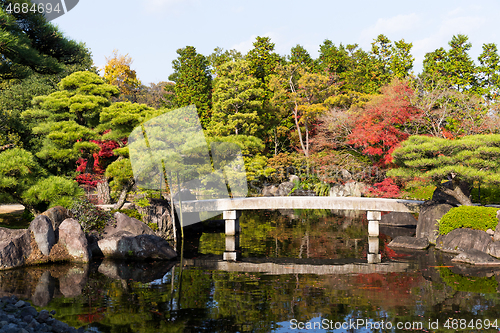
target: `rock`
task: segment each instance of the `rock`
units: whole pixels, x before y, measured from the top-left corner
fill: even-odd
[[[0,270],[13,268],[21,266],[25,263],[25,259],[31,254],[32,248],[30,241],[31,241],[31,232],[27,229],[14,229],[0,228]]]
[[[317,196],[315,191],[314,190],[310,190],[298,189],[291,193],[291,196]]]
[[[98,246],[105,257],[119,259],[134,259],[141,260],[152,259],[169,260],[177,256],[176,252],[170,246],[167,241],[155,235],[144,234],[136,236],[129,232],[125,231],[120,231],[98,241]]]
[[[51,221],[53,229],[53,230],[57,230],[60,224],[66,219],[72,217],[72,214],[65,208],[61,206],[55,206],[42,213],[41,215],[47,216]]]
[[[426,237],[431,244],[436,244],[436,241],[438,234],[439,225],[437,220],[441,218],[454,206],[444,203],[439,203],[432,201],[427,201],[420,207],[420,211],[417,225],[416,234],[416,238],[421,238]]]
[[[412,214],[404,212],[390,212],[390,213],[382,215],[380,222],[380,224],[384,224],[396,226],[416,226],[418,221],[417,220]]]
[[[107,226],[104,231],[105,237],[110,236],[117,232],[124,231],[128,232],[135,236],[137,235],[148,234],[153,235],[156,233],[144,223],[138,219],[132,218],[127,215],[120,212],[115,212],[114,216],[116,220],[116,227]]]
[[[489,227],[486,231],[487,234],[491,236],[494,236],[495,232],[490,228]]]
[[[136,208],[143,217],[143,222],[148,225],[151,223],[158,225],[158,230],[155,231],[155,234],[165,239],[175,239],[173,222],[171,216],[172,212],[170,202],[169,200],[162,199],[158,199],[148,198],[149,206],[144,207],[136,206]],[[180,228],[179,221],[176,221],[177,227],[175,231],[177,232],[177,239],[181,238],[180,237]]]
[[[47,216],[43,215],[39,215],[30,223],[29,230],[33,232],[34,237],[39,249],[45,256],[49,255],[51,249],[56,242],[54,230],[52,225],[52,221]]]
[[[494,258],[488,254],[479,250],[475,249],[469,249],[469,250],[462,252],[452,259],[452,262],[461,262],[476,265],[500,265],[500,260]]]
[[[278,187],[277,194],[277,196],[288,196],[292,190],[295,186],[295,184],[294,183],[289,181],[290,182],[285,182],[281,183]]]
[[[494,236],[494,241],[500,241],[500,210],[498,210],[496,216],[499,222],[498,223],[495,229]]]
[[[441,191],[437,189],[434,192],[431,200],[435,202],[444,203],[445,203],[449,204],[453,206],[457,206],[461,205],[456,198]],[[459,186],[461,187],[462,191],[466,196],[470,196],[470,187],[467,183],[463,183]],[[442,185],[447,188],[452,189],[452,181],[448,181],[442,184]]]
[[[266,197],[271,196],[277,196],[278,191],[278,187],[274,185],[268,185],[270,186],[265,186],[262,191],[262,196]]]
[[[72,218],[70,218],[63,221],[59,227],[59,239],[58,243],[64,246],[68,252],[71,258],[70,259],[71,261],[84,262],[89,262],[91,258],[91,253],[89,252],[87,240],[85,234],[78,221]]]
[[[445,235],[440,235],[437,239],[436,244],[436,248],[446,252],[457,253],[464,252],[473,249],[481,251],[486,252],[488,246],[492,239],[485,231],[469,229],[470,228],[459,228],[452,231]]]
[[[361,197],[366,188],[366,184],[365,184],[361,182],[352,181],[346,183],[342,185],[341,184],[337,184],[333,185],[330,189],[330,193],[329,195],[333,197]]]
[[[388,246],[391,247],[403,248],[419,250],[424,250],[428,248],[429,247],[429,243],[427,238],[419,238],[404,236],[398,236],[389,243]]]
[[[500,241],[492,241],[488,246],[486,250],[486,253],[494,257],[499,258],[500,258]]]
[[[345,169],[341,169],[340,172],[340,174],[343,180],[350,180],[352,179],[352,175],[349,171]]]
[[[292,182],[296,183],[300,182],[300,178],[297,176],[292,174],[292,175],[289,176],[289,181]]]

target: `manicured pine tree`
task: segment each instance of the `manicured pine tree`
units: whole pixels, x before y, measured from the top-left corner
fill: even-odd
[[[417,179],[429,179],[441,191],[454,197],[463,205],[472,205],[470,197],[463,191],[464,185],[469,185],[476,181],[491,184],[500,184],[500,135],[496,134],[480,135],[466,136],[453,140],[427,136],[412,136],[401,144],[401,147],[395,150],[392,155],[395,163],[398,167],[389,171],[386,175],[405,181]],[[442,182],[446,180],[451,180],[451,188],[446,187]]]

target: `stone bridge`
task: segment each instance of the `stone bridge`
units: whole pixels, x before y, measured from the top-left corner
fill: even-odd
[[[224,255],[224,260],[236,260],[238,255],[239,239],[238,235],[240,231],[239,218],[242,210],[253,210],[260,209],[264,210],[287,209],[318,209],[341,210],[359,210],[367,212],[369,241],[368,263],[380,262],[378,243],[379,229],[379,222],[381,218],[381,212],[402,212],[417,213],[424,201],[378,198],[344,197],[285,196],[287,197],[255,197],[228,199],[182,201],[182,212],[186,213],[199,212],[223,212],[223,219],[225,220],[226,248]],[[184,227],[199,221],[191,222],[187,218]]]

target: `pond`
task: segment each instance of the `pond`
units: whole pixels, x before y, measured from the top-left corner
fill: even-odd
[[[366,264],[368,245],[367,223],[364,213],[316,211],[286,211],[244,212],[240,220],[242,231],[240,240],[241,260],[235,263],[221,261],[226,239],[217,227],[205,230],[198,238],[186,240],[183,261],[138,263],[109,261],[95,261],[90,265],[62,264],[12,270],[0,272],[0,296],[13,295],[29,300],[40,309],[56,310],[56,318],[76,327],[86,327],[98,332],[395,332],[416,330],[429,332],[466,331],[499,332],[496,326],[500,326],[499,268],[461,266],[450,264],[451,256],[432,250],[407,253],[393,250],[386,246],[394,233],[413,231],[382,228],[379,243],[382,264]]]

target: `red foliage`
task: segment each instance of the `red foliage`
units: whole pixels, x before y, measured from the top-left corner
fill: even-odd
[[[105,171],[107,165],[106,160],[114,156],[113,150],[121,146],[115,141],[105,140],[90,140],[90,142],[98,144],[100,146],[100,150],[98,152],[93,154],[94,161],[91,173],[83,173],[86,171],[87,167],[88,160],[83,158],[79,158],[76,163],[77,163],[77,167],[76,171],[82,173],[78,175],[77,174],[76,179],[78,183],[92,187],[95,187],[100,180]]]
[[[383,182],[375,183],[373,187],[372,187],[367,190],[367,194],[370,196],[382,198],[395,198],[399,197],[400,193],[400,190],[398,186],[394,183],[393,179],[389,178],[387,178],[382,181]]]
[[[412,106],[410,102],[410,97],[414,91],[409,87],[407,83],[397,81],[383,89],[383,97],[377,102],[366,107],[365,111],[357,116],[354,129],[348,138],[348,143],[358,147],[364,148],[363,153],[378,158],[378,166],[384,166],[392,162],[392,158],[391,153],[398,147],[399,143],[405,140],[411,133],[411,122],[415,120],[421,116],[422,111]]]

